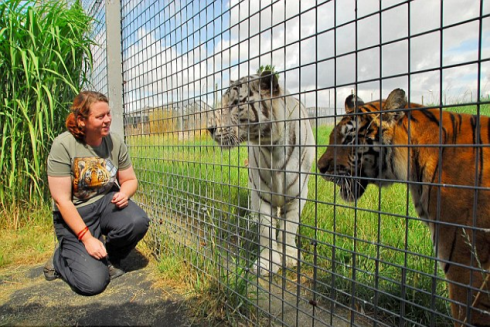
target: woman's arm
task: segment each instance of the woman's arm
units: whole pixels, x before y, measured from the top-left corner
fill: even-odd
[[[48,176],[49,189],[53,199],[61,214],[64,220],[73,232],[77,235],[86,227],[86,225],[72,201],[71,196],[71,177],[56,177]],[[84,244],[87,251],[90,255],[97,259],[101,259],[107,256],[107,253],[105,247],[102,242],[92,236],[91,232],[87,231],[83,236],[81,240]]]
[[[118,170],[118,179],[120,186],[120,191],[115,194],[112,201],[118,208],[123,208],[127,206],[130,197],[133,196],[137,189],[138,183],[134,170],[132,166],[124,170]]]

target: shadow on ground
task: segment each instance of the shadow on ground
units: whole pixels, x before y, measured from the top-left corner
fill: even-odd
[[[0,271],[0,326],[24,325],[49,326],[168,326],[174,327],[187,326],[209,326],[209,323],[200,323],[191,317],[184,298],[176,292],[161,286],[155,286],[158,278],[147,259],[135,249],[121,264],[127,273],[111,282],[106,290],[101,294],[91,297],[80,296],[73,292],[67,284],[59,279],[48,283],[44,278],[42,270],[43,265],[25,266]]]

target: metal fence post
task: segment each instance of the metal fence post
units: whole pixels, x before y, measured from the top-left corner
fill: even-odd
[[[107,95],[110,101],[111,111],[113,118],[111,128],[114,132],[122,136],[124,135],[123,118],[122,80],[121,27],[121,5],[119,0],[106,0],[106,37],[107,73],[108,93]]]

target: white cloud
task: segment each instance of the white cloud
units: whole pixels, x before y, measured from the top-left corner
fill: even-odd
[[[479,21],[456,25],[479,16],[480,0],[445,0],[443,9],[439,0],[414,1],[409,3],[399,0],[382,1],[372,0],[357,1],[351,0],[336,0],[322,3],[314,0],[290,1],[253,0],[241,2],[234,0],[223,6],[222,13],[199,15],[199,20],[186,28],[187,33],[181,43],[174,35],[169,39],[159,37],[153,28],[139,28],[137,41],[125,51],[126,65],[131,68],[124,77],[131,82],[130,89],[135,90],[130,96],[135,99],[146,97],[141,103],[148,105],[167,100],[175,101],[206,94],[210,104],[217,83],[220,90],[226,88],[230,80],[253,73],[262,65],[273,64],[291,93],[308,92],[300,96],[310,104],[317,100],[317,106],[333,105],[331,88],[336,88],[336,105],[342,106],[345,98],[356,86],[360,95],[366,98],[386,96],[392,88],[401,87],[409,90],[413,101],[448,99],[458,100],[469,94],[477,94],[477,65],[466,64],[478,60]],[[146,26],[156,25],[160,21],[170,22],[162,34],[168,35],[173,26],[197,14],[194,10],[185,17],[181,15],[169,16],[170,11],[179,12],[174,6],[161,18]],[[490,58],[490,18],[482,20],[482,59]],[[489,66],[484,62],[481,66],[482,75],[481,88],[482,96],[489,91]],[[213,30],[217,18],[223,30]],[[445,67],[459,64],[454,68],[440,70],[441,64]],[[486,5],[483,10],[488,13],[490,6]],[[452,26],[441,31],[441,21],[443,27]],[[380,42],[387,43],[380,48]],[[355,23],[356,13],[359,20]]]

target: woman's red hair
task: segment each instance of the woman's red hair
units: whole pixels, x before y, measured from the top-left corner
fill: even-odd
[[[99,102],[104,102],[108,103],[108,98],[103,94],[98,92],[92,91],[83,91],[76,96],[71,107],[71,111],[66,120],[65,124],[68,130],[76,139],[80,140],[84,140],[85,134],[84,127],[79,125],[79,119],[82,118],[88,119],[90,112],[90,108],[94,103]]]

